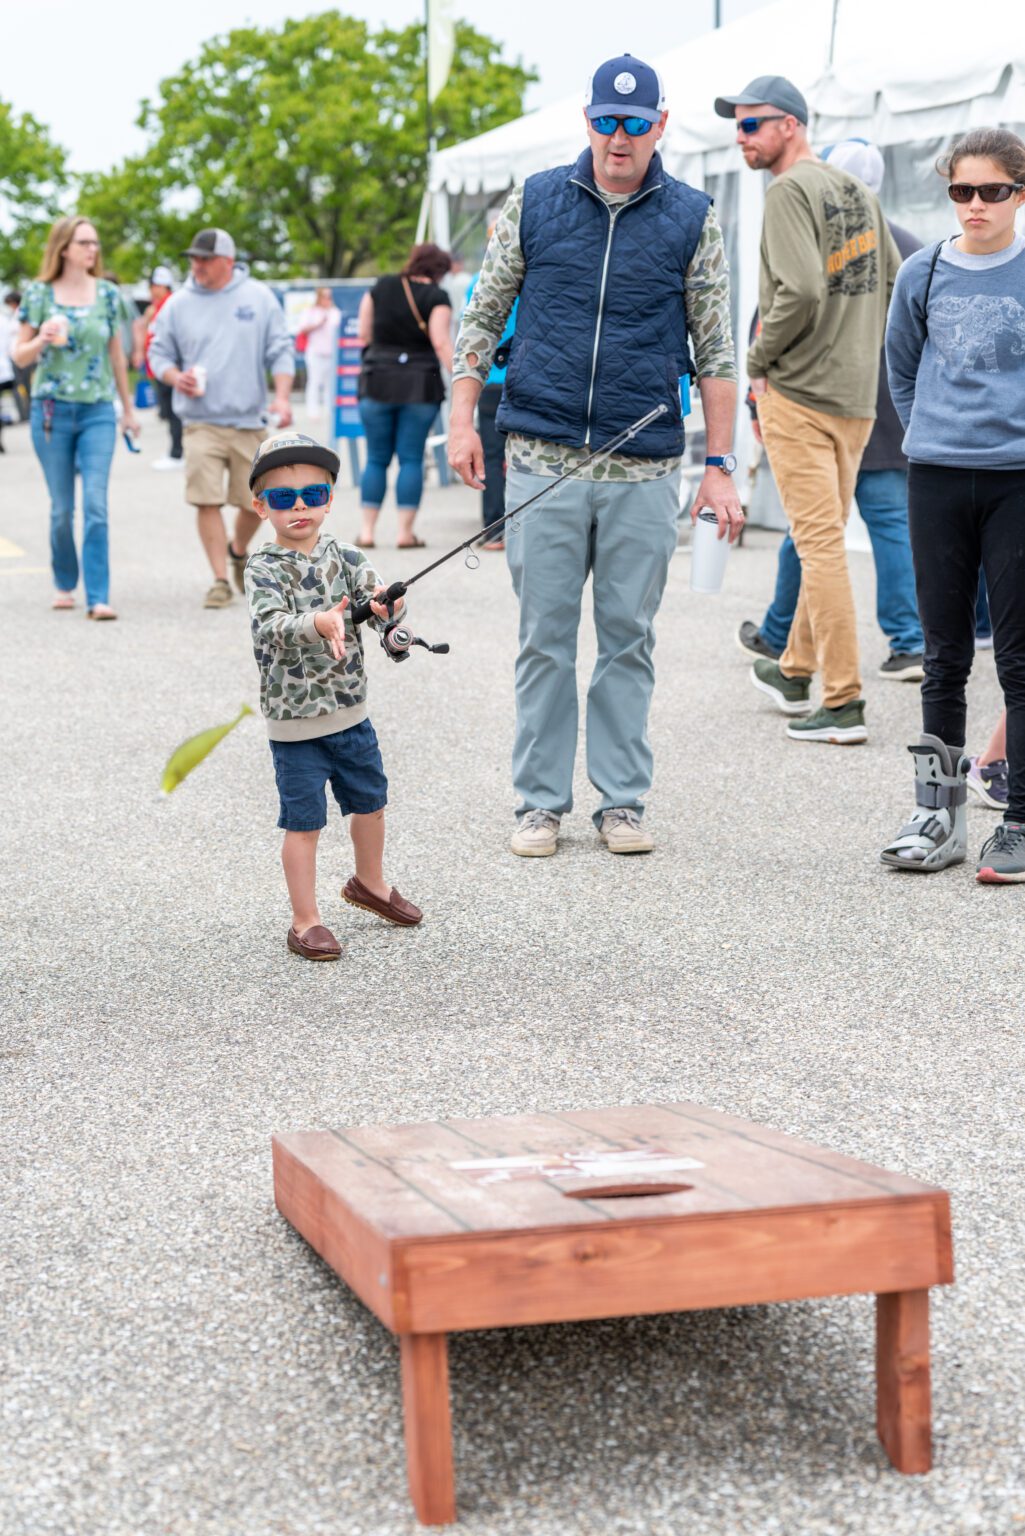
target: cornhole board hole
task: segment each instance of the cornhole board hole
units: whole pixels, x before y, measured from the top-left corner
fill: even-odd
[[[931,1466],[929,1287],[953,1281],[949,1199],[944,1191],[698,1105],[677,1103],[504,1118],[379,1126],[277,1136],[273,1140],[275,1196],[279,1211],[400,1340],[407,1463],[413,1504],[420,1522],[441,1525],[456,1520],[446,1336],[451,1331],[619,1317],[860,1293],[876,1294],[877,1429],[892,1464],[904,1473],[925,1473]]]

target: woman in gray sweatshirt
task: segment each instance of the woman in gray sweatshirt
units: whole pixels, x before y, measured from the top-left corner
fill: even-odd
[[[909,460],[909,526],[924,637],[923,737],[910,751],[915,755],[916,811],[880,857],[892,867],[928,873],[965,860],[967,847],[966,685],[974,657],[975,607],[981,563],[989,590],[998,674],[1007,707],[1008,803],[1003,822],[982,847],[976,878],[985,883],[1025,882],[1025,239],[1015,231],[1015,215],[1025,200],[1025,142],[1005,129],[976,129],[963,136],[938,168],[947,180],[962,234],[914,254],[900,269],[893,295],[885,341],[890,391],[905,429],[904,450]]]

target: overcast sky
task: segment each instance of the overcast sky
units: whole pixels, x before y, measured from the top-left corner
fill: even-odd
[[[133,126],[141,98],[154,96],[159,81],[196,56],[202,43],[213,36],[247,24],[278,26],[285,18],[319,13],[329,6],[297,0],[174,0],[167,4],[126,5],[123,0],[19,0],[3,7],[3,44],[0,48],[0,98],[37,117],[70,152],[73,170],[103,170],[144,145],[143,135]],[[454,13],[505,44],[506,56],[537,68],[541,81],[528,92],[528,110],[581,91],[594,63],[623,51],[651,59],[713,26],[715,0],[646,0],[630,21],[630,0],[593,0],[580,8],[552,0],[455,0]],[[423,16],[421,0],[343,0],[338,9],[364,18],[373,26],[406,24]],[[722,20],[731,22],[767,0],[721,0]]]

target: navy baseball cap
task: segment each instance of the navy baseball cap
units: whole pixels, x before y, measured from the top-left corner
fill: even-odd
[[[627,53],[602,63],[589,80],[585,96],[585,110],[589,120],[608,115],[639,117],[653,123],[658,123],[665,108],[665,94],[662,80],[657,70]]]
[[[785,114],[792,115],[802,124],[807,125],[809,116],[806,99],[794,84],[785,77],[778,75],[755,77],[738,96],[717,97],[714,104],[718,116],[733,120],[736,106],[772,105]]]

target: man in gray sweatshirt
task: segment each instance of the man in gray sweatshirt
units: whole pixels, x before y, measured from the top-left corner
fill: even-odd
[[[207,608],[223,608],[233,601],[226,573],[229,560],[237,589],[241,592],[248,545],[260,521],[251,509],[248,479],[253,456],[267,429],[267,372],[274,378],[273,408],[279,427],[291,425],[290,389],[294,370],[293,346],[281,307],[270,288],[236,267],[234,240],[224,229],[200,230],[187,251],[192,275],[159,311],[149,359],[154,376],[173,387],[173,410],[182,419],[186,475],[185,499],[197,509],[198,531],[215,579],[204,600]],[[236,506],[235,534],[229,543],[221,514],[224,502]]]

